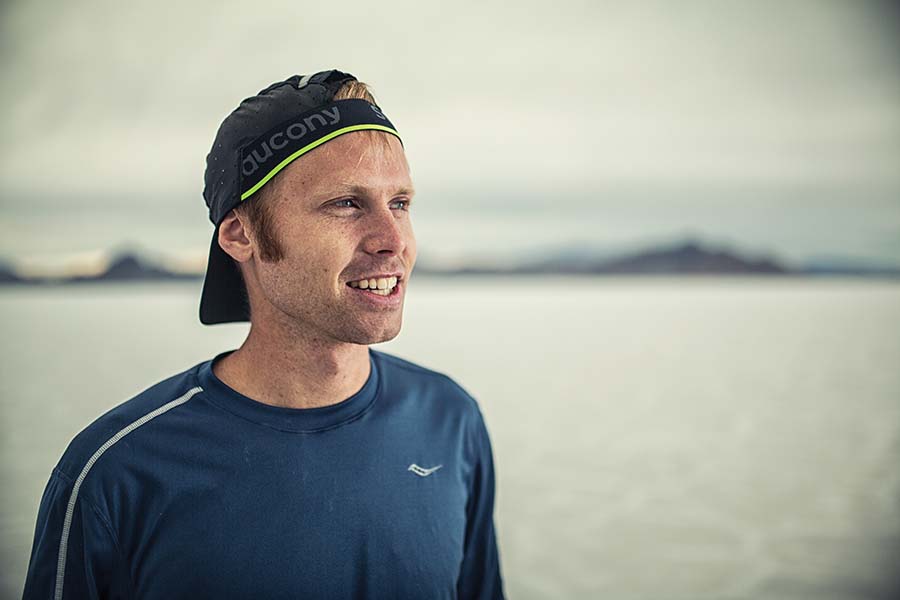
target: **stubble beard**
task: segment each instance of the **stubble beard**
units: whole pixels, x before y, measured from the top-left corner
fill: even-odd
[[[381,326],[371,326],[360,323],[351,323],[346,320],[319,325],[317,329],[326,337],[337,342],[362,345],[368,345],[380,343],[392,340],[399,334],[400,328],[399,321],[395,326],[392,322]],[[296,320],[296,327],[307,330],[311,324],[308,319],[300,318]]]
[[[370,311],[348,306],[352,301],[320,300],[310,305],[283,306],[278,309],[291,321],[291,328],[306,335],[313,333],[314,337],[341,343],[368,345],[389,341],[399,336],[402,325],[402,306],[390,311]],[[325,303],[331,304],[325,307]]]
[[[338,311],[333,315],[332,330],[334,339],[353,344],[367,345],[390,341],[398,336],[402,326],[402,305],[395,310],[387,313],[362,314],[349,311]]]

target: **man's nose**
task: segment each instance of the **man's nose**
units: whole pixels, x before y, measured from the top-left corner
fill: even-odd
[[[405,249],[407,242],[407,226],[403,221],[404,217],[387,207],[371,212],[367,217],[367,230],[363,248],[369,254],[401,254]]]

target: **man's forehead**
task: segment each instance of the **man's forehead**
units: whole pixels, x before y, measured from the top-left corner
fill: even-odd
[[[310,193],[350,193],[359,195],[381,193],[413,195],[414,191],[402,145],[394,136],[378,132],[355,132],[332,140],[297,160],[286,168],[279,178],[289,187],[301,188]],[[379,139],[374,136],[384,136],[389,139]]]

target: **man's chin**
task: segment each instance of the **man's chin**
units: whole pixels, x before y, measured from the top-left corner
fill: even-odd
[[[368,344],[374,344],[386,342],[390,341],[394,339],[398,336],[400,332],[399,328],[395,331],[387,332],[382,335],[374,337]]]
[[[345,340],[351,343],[366,345],[376,344],[386,342],[394,339],[399,335],[401,328],[399,321],[396,325],[392,324],[388,326],[365,328],[367,327],[361,327],[349,335],[345,336]]]

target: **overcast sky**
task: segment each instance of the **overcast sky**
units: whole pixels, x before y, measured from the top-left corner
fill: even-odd
[[[204,160],[219,123],[243,98],[286,76],[339,67],[372,84],[382,107],[402,133],[419,193],[414,218],[423,254],[441,256],[506,254],[578,245],[606,250],[690,235],[798,260],[825,254],[900,262],[900,15],[890,2],[529,2],[244,2],[74,1],[54,4],[19,1],[0,4],[0,54],[4,108],[0,113],[0,257],[38,261],[99,251],[127,242],[165,255],[204,257],[212,230],[201,195]]]

